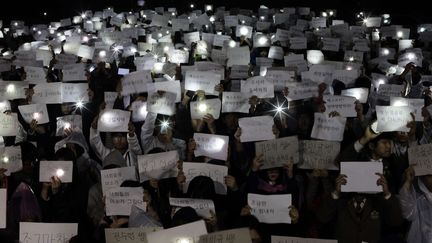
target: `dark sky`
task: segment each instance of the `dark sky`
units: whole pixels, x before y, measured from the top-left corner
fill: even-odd
[[[403,3],[403,4],[388,0],[360,0],[356,1],[330,0],[301,0],[275,1],[265,0],[261,1],[257,0],[219,0],[215,1],[195,0],[182,1],[174,0],[164,0],[160,1],[150,0],[146,0],[146,6],[152,8],[160,6],[169,7],[173,6],[179,9],[185,8],[192,2],[202,8],[204,4],[213,2],[214,6],[221,6],[247,8],[255,10],[262,4],[272,7],[309,6],[317,9],[336,8],[338,11],[338,16],[342,18],[352,17],[356,10],[362,10],[371,11],[374,13],[389,13],[393,14],[394,23],[402,21],[410,23],[417,22],[432,22],[432,15],[427,12],[427,7],[421,2],[416,0]],[[113,6],[117,12],[122,11],[127,11],[138,8],[135,0],[32,0],[26,0],[22,1],[16,0],[8,0],[8,7],[0,7],[0,18],[8,24],[10,20],[19,19],[26,20],[26,23],[45,23],[78,14],[85,9],[100,10],[107,6]],[[47,16],[42,15],[46,10]]]

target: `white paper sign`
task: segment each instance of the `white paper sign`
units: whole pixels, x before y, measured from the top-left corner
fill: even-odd
[[[338,112],[342,117],[356,117],[357,115],[356,111],[355,110],[355,106],[356,98],[347,96],[329,95],[324,95],[323,98],[324,103],[325,101],[325,106],[326,108],[325,113],[328,114],[334,111]]]
[[[25,88],[28,88],[28,84],[27,82],[13,81],[1,81],[0,84],[0,100],[6,100],[21,99],[26,97],[25,92]]]
[[[128,111],[113,109],[111,110],[105,110],[101,113],[99,118],[97,127],[99,132],[128,132],[128,126],[130,118],[130,112]]]
[[[176,19],[172,19],[172,28],[173,32],[179,31],[181,30],[185,31],[189,31],[189,26],[190,24],[188,19],[182,19],[178,18]]]
[[[422,107],[423,109],[425,103],[424,100],[425,99],[409,99],[401,97],[390,97],[390,106],[407,106],[411,107],[414,113],[416,122],[417,121],[421,121],[423,120],[422,113]]]
[[[137,181],[136,172],[136,168],[132,166],[133,167],[124,167],[111,169],[101,170],[101,180],[103,196],[104,194],[105,196],[107,191],[113,188],[120,187],[121,183],[127,180]]]
[[[212,242],[217,243],[215,242],[222,243],[231,243],[235,242],[248,243],[252,243],[250,232],[251,231],[247,228],[238,228],[234,229],[228,230],[214,232],[210,234],[206,235],[200,236],[198,243],[208,243]]]
[[[210,114],[214,117],[212,118],[218,119],[220,115],[221,105],[221,101],[217,98],[215,99],[210,99],[199,101],[190,102],[190,106],[191,118],[194,119],[202,119],[205,115]]]
[[[62,86],[62,102],[79,102],[77,101],[83,102],[87,102],[89,101],[88,92],[87,93],[88,88],[89,88],[87,83],[63,83]]]
[[[244,46],[242,47],[238,47],[230,48],[228,52],[227,53],[228,62],[227,63],[227,67],[231,67],[234,65],[249,65],[250,59],[250,51],[248,46]]]
[[[6,227],[6,221],[7,197],[7,189],[0,189],[0,229],[5,229]]]
[[[310,84],[302,83],[290,83],[287,85],[288,89],[288,96],[285,98],[289,101],[304,99],[315,97],[318,95],[318,85],[314,84],[315,83]]]
[[[176,109],[175,108],[176,96],[178,96],[174,93],[169,92],[165,92],[161,95],[158,93],[154,93],[150,95],[149,96],[147,102],[147,111],[150,112],[162,114],[171,116],[171,115],[175,114]]]
[[[166,81],[162,82],[148,83],[147,85],[148,93],[154,93],[157,91],[165,91],[170,92],[176,94],[176,97],[175,102],[177,103],[181,101],[181,90],[180,81],[174,80],[172,81]]]
[[[290,46],[288,47],[293,50],[302,50],[307,49],[307,38],[305,37],[293,37],[289,39]]]
[[[271,243],[336,243],[339,241],[335,240],[320,239],[310,238],[302,238],[294,237],[280,236],[276,236],[272,235],[271,238]]]
[[[78,130],[82,131],[83,130],[82,125],[82,119],[81,115],[68,115],[64,116],[55,118],[57,119],[56,126],[56,136],[62,136],[66,135],[65,132],[66,129]]]
[[[356,70],[334,70],[332,78],[338,80],[342,82],[347,86],[353,84],[354,84],[354,82],[359,76],[359,72]]]
[[[369,89],[365,88],[352,88],[350,89],[342,90],[341,95],[343,96],[347,96],[354,97],[362,104],[367,102],[369,93]]]
[[[331,38],[325,37],[322,39],[323,45],[322,50],[329,51],[337,52],[339,51],[340,39],[338,38]]]
[[[334,117],[330,117],[326,114],[322,113],[317,113],[316,111],[314,118],[314,125],[311,133],[311,137],[314,138],[330,141],[342,141],[345,128],[346,118],[338,116]]]
[[[242,131],[240,138],[241,142],[245,142],[260,141],[266,140],[275,139],[275,135],[273,134],[272,127],[274,123],[272,116],[257,116],[255,117],[250,117],[240,118],[238,122],[240,127]]]
[[[334,164],[340,151],[340,143],[332,141],[307,140],[302,140],[299,144],[300,156],[300,160],[301,162],[298,166],[298,168],[305,169],[323,169],[336,170],[340,169]]]
[[[152,70],[154,66],[155,62],[156,64],[156,59],[152,56],[144,56],[142,57],[135,57],[134,63],[136,67],[136,70],[139,71],[148,70]]]
[[[32,100],[34,103],[45,104],[57,104],[62,103],[62,84],[64,83],[45,83],[43,84],[38,84],[33,88],[34,92],[33,97],[32,95]]]
[[[291,161],[295,164],[299,162],[299,145],[298,140],[296,135],[291,137],[287,137],[271,140],[259,142],[255,143],[256,152],[255,152],[257,156],[263,153],[264,157],[264,163],[261,169],[264,169],[278,167],[282,167],[286,164]]]
[[[137,122],[144,121],[146,118],[148,113],[147,108],[147,102],[138,101],[134,101],[131,105],[132,115],[132,122]]]
[[[78,223],[38,223],[20,222],[19,237],[19,243],[40,243],[44,242],[57,243],[68,243],[70,239],[78,234]]]
[[[244,93],[248,94],[251,96],[255,95],[259,98],[273,98],[274,96],[274,85],[272,81],[265,77],[259,76],[255,76],[243,81],[242,79],[241,84],[241,92]]]
[[[200,41],[200,37],[199,32],[189,32],[191,33],[186,33],[183,35],[185,44],[189,47],[191,47],[191,44],[194,42],[196,42]]]
[[[151,72],[147,70],[143,70],[145,71],[138,71],[130,73],[122,78],[122,94],[123,96],[136,93],[147,92],[147,83],[151,83],[152,81]]]
[[[186,182],[182,191],[187,192],[189,185],[190,181],[194,178],[198,176],[206,176],[210,177],[213,181],[215,186],[215,190],[217,194],[226,195],[227,191],[224,178],[228,175],[228,169],[226,166],[222,166],[204,163],[199,163],[183,162],[183,171],[186,178]]]
[[[105,228],[105,237],[106,243],[148,243],[146,236],[147,233],[154,232],[164,229],[161,227],[140,227],[138,228]]]
[[[324,61],[324,54],[319,50],[307,50],[307,61],[311,64],[318,64]]]
[[[226,136],[198,133],[194,133],[193,139],[195,140],[196,144],[196,148],[194,151],[194,156],[206,156],[210,158],[227,161],[228,152],[229,138],[230,137]]]
[[[106,108],[111,109],[113,108],[115,101],[116,100],[118,96],[118,92],[104,92],[104,101],[106,104]]]
[[[9,147],[4,147],[0,148],[0,168],[3,168],[8,170],[4,173],[6,176],[10,176],[10,174],[19,171],[23,168],[21,156],[21,147],[19,146],[13,146]]]
[[[143,201],[144,191],[142,187],[117,187],[111,189],[107,192],[105,200],[106,210],[106,216],[119,215],[128,216],[130,215],[132,206],[134,205],[143,210],[146,211],[146,203]]]
[[[73,161],[40,161],[39,181],[42,182],[51,182],[51,177],[56,176],[60,179],[62,183],[68,183],[72,182],[73,165]]]
[[[333,81],[333,73],[335,69],[336,68],[332,65],[316,64],[318,65],[313,65],[311,66],[309,71],[311,76],[310,77],[312,81],[318,84],[323,83],[323,82],[330,86]]]
[[[221,76],[212,72],[208,71],[187,71],[185,77],[185,89],[188,90],[194,91],[201,90],[205,91],[205,93],[216,95],[218,94],[215,90],[216,85],[220,84]]]
[[[140,180],[141,182],[151,179],[149,178],[160,179],[176,177],[178,173],[177,164],[179,160],[179,156],[177,150],[172,151],[154,154],[138,155],[138,168]]]
[[[62,69],[63,77],[63,81],[65,82],[70,81],[87,80],[87,78],[85,74],[85,64],[79,63],[77,64],[68,64],[63,66],[63,71]]]
[[[47,106],[44,104],[33,104],[29,105],[17,106],[23,118],[29,125],[34,118],[38,123],[39,124],[44,124],[49,122],[48,112],[47,111]]]
[[[277,195],[263,195],[248,193],[248,204],[251,208],[251,214],[258,219],[260,223],[267,223],[271,224],[276,223],[291,223],[291,219],[289,215],[289,206],[291,206],[292,200],[291,194]]]
[[[377,128],[378,132],[387,132],[396,131],[409,132],[407,125],[412,119],[410,112],[414,112],[412,108],[408,106],[376,106],[376,111],[378,123]]]
[[[295,72],[293,71],[279,70],[268,70],[265,76],[269,79],[273,81],[275,91],[280,91],[287,87],[289,83],[291,83],[295,82]]]
[[[408,151],[409,163],[414,165],[414,169],[415,173],[416,176],[431,175],[432,173],[432,159],[430,155],[432,150],[432,144],[423,144],[425,145],[411,146],[408,149]]]
[[[216,212],[214,202],[211,200],[202,199],[184,198],[174,198],[170,197],[169,200],[171,206],[182,207],[192,207],[196,211],[198,215],[205,218],[209,218],[212,216],[211,211]]]
[[[207,235],[206,223],[202,220],[191,223],[183,224],[183,225],[147,234],[147,241],[153,243],[181,243],[185,242],[192,243],[196,243],[201,235]]]
[[[382,192],[382,187],[377,185],[377,181],[379,178],[379,176],[375,174],[378,173],[383,174],[383,164],[380,162],[366,162],[364,161],[360,162],[340,162],[340,174],[347,175],[347,181],[346,185],[342,185],[342,192],[362,192],[367,193]]]
[[[308,67],[303,55],[304,54],[291,54],[289,55],[284,57],[284,66],[287,67],[293,67],[297,68],[296,72],[298,73],[308,70]]]
[[[223,92],[222,97],[222,113],[232,112],[249,113],[249,110],[250,106],[248,102],[249,98],[250,98],[249,95],[239,92]]]
[[[0,136],[16,136],[18,131],[18,120],[16,112],[9,115],[2,112],[0,114]]]
[[[283,60],[284,58],[284,51],[282,47],[278,46],[271,46],[269,50],[268,57],[269,58],[275,59],[278,60]]]
[[[47,83],[45,82],[47,82],[45,69],[41,67],[32,67],[28,66],[24,68],[26,73],[26,79],[23,81],[27,81],[31,84]]]
[[[385,84],[381,84],[379,85],[378,94],[379,94],[383,96],[396,97],[400,97],[402,94],[403,89],[403,85]]]

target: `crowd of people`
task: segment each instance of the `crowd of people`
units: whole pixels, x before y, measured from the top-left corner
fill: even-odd
[[[105,229],[147,226],[170,228],[203,219],[209,232],[248,227],[253,242],[271,242],[271,236],[287,236],[337,240],[342,243],[379,242],[432,242],[432,174],[416,175],[416,158],[407,155],[411,148],[432,143],[431,104],[431,41],[432,25],[404,26],[391,24],[391,16],[358,14],[358,23],[349,23],[338,19],[336,10],[313,11],[308,8],[291,8],[277,9],[262,7],[257,11],[217,8],[206,6],[204,11],[192,9],[180,14],[174,9],[141,10],[137,12],[115,13],[113,9],[85,13],[48,25],[25,25],[19,21],[12,21],[10,26],[2,25],[1,54],[0,109],[4,116],[18,116],[18,122],[15,136],[0,136],[1,150],[13,146],[21,148],[22,167],[12,172],[5,169],[5,162],[0,164],[0,186],[7,189],[7,227],[0,230],[0,242],[18,242],[20,222],[78,223],[78,233],[69,242],[105,242]],[[316,127],[316,118],[320,113],[330,118],[343,117],[340,112],[327,109],[326,97],[339,95],[352,88],[367,88],[366,103],[357,98],[353,106],[355,116],[347,117],[341,140],[329,139],[338,142],[339,153],[332,164],[306,168],[292,159],[280,162],[278,167],[261,169],[266,162],[264,155],[256,153],[255,141],[243,142],[239,119],[266,116],[273,117],[272,133],[275,139],[296,136],[299,141],[319,140],[312,132]],[[171,177],[125,179],[119,187],[139,187],[143,189],[147,209],[130,215],[106,215],[106,196],[102,189],[101,171],[133,166],[141,177],[140,156],[168,152],[178,151],[177,174]],[[174,89],[140,90],[138,83],[147,79],[138,77],[134,93],[123,87],[128,76],[144,70],[151,74],[150,82],[172,82],[179,79],[181,90],[173,114],[149,112],[141,119],[130,118],[127,130],[119,132],[100,131],[102,113],[110,109],[137,112],[136,103],[165,97]],[[48,83],[66,83],[63,66],[82,63],[86,79],[71,82],[89,84],[84,101],[52,103],[35,96],[42,92],[36,86]],[[390,106],[391,96],[422,100],[422,107],[402,129],[376,132],[372,126],[377,117],[376,106]],[[374,162],[383,164],[383,171],[372,178],[380,188],[380,193],[346,192],[342,189],[350,177],[339,172],[340,164],[348,161]],[[291,224],[260,222],[248,202],[249,194],[276,195],[291,194],[292,203],[287,205]],[[195,155],[199,143],[193,139],[196,133],[229,136],[227,160]],[[183,162],[204,163],[228,167],[228,172],[224,179],[226,195],[218,194],[213,179],[205,175],[188,178],[182,167]],[[40,161],[73,161],[72,183],[62,182],[61,175],[53,175],[50,182],[40,182]],[[187,72],[193,70],[220,77],[220,82],[211,90],[187,90],[184,85]],[[170,198],[187,198],[213,200],[215,208],[210,217],[204,217],[191,207],[180,208],[170,205]],[[214,114],[206,114],[200,119],[191,119],[191,102],[202,101],[219,98],[222,102],[222,111],[217,119]],[[279,80],[272,80],[271,97],[260,95],[268,89],[243,90],[240,86],[255,76],[267,77],[275,69],[284,73]],[[242,91],[247,97],[247,111],[224,112],[223,93]],[[19,107],[36,103],[46,105],[49,121],[42,123],[35,117],[25,117]],[[23,97],[8,99],[9,81],[22,82]],[[58,118],[70,115],[79,115],[83,126],[59,126]],[[44,68],[45,81],[33,82],[29,71],[32,67]],[[352,71],[356,74],[350,79],[331,76],[339,70]],[[293,98],[301,87],[316,91],[310,96]],[[390,94],[379,90],[379,85],[391,85],[402,88]],[[246,49],[249,57],[246,61],[233,54]],[[331,67],[329,76],[319,75],[319,67]],[[79,51],[83,45],[93,49],[91,57]],[[39,49],[51,54],[41,65]],[[317,62],[310,54],[310,49],[322,55]],[[329,40],[337,40],[336,50],[329,47]],[[114,101],[106,100],[108,93],[115,93]],[[222,43],[216,43],[217,36],[227,36]],[[183,190],[187,180],[189,184],[187,190]],[[24,59],[32,55],[36,60]],[[66,57],[73,57],[68,64]]]

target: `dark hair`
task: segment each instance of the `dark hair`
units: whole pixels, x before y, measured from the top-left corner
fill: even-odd
[[[202,219],[192,207],[182,207],[173,215],[172,222],[172,227],[174,227],[189,223],[197,221],[201,219]]]
[[[190,198],[194,198],[205,199],[214,200],[214,199],[216,195],[214,182],[210,177],[206,176],[198,176],[193,178],[189,184],[188,191],[187,189],[187,194]]]
[[[22,143],[15,144],[18,145],[21,147],[21,155],[22,161],[27,161],[36,162],[38,159],[38,153],[37,149],[32,143],[28,142],[22,142]]]

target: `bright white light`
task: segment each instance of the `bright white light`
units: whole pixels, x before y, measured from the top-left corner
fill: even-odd
[[[190,4],[190,8],[194,8],[195,7],[194,4]]]
[[[32,30],[35,31],[38,29],[35,27],[33,27]]]
[[[14,26],[18,26],[18,22],[14,22]]]
[[[378,85],[385,84],[385,80],[383,79],[379,79],[378,81]]]
[[[169,50],[169,46],[165,46],[163,49],[164,52],[168,52]]]
[[[169,126],[169,122],[167,121],[162,121],[161,125],[164,129],[165,128]]]
[[[181,243],[190,243],[192,242],[188,239],[186,238],[182,238],[184,239],[179,239],[178,242]]]
[[[389,55],[390,53],[389,49],[382,49],[382,55],[385,56]]]
[[[158,57],[159,56],[155,54],[154,56],[153,54],[154,59],[157,59]]]
[[[83,107],[83,102],[82,101],[78,101],[76,104],[76,107],[79,108]]]
[[[415,59],[416,57],[414,53],[408,53],[407,56],[408,59],[411,60]]]
[[[242,26],[239,31],[240,35],[246,36],[249,32],[248,28],[244,26]]]
[[[404,37],[403,36],[403,32],[402,31],[398,31],[397,33],[397,37],[400,38]]]
[[[241,24],[245,24],[245,20],[241,20]]]
[[[88,36],[84,36],[82,39],[83,42],[88,42],[89,41],[89,37]]]
[[[60,169],[57,169],[56,174],[57,177],[62,177],[64,174],[65,173],[64,170]]]
[[[368,20],[366,17],[364,20],[363,18],[363,23],[366,24],[367,24]]]
[[[106,53],[107,54],[105,50],[101,50],[99,53],[99,57],[103,58],[106,57]]]
[[[258,44],[263,45],[267,43],[267,38],[263,36],[258,39]]]
[[[44,12],[43,15],[46,16],[47,14],[47,12]]]
[[[120,51],[123,47],[121,46],[116,46],[113,48],[114,52],[116,52]]]
[[[215,21],[215,17],[213,16],[212,15],[209,19],[210,22],[214,22]]]
[[[322,17],[327,17],[327,13],[326,12],[322,12]]]
[[[282,112],[283,108],[281,106],[277,106],[279,107],[276,107],[276,112],[278,113]]]
[[[64,129],[68,129],[71,128],[71,124],[68,122],[66,122],[64,126]]]
[[[396,100],[393,104],[392,106],[399,106],[397,107],[403,106],[407,106],[407,103],[401,100]]]
[[[333,16],[335,14],[333,13],[335,12],[331,11],[329,13],[330,16]]]
[[[43,33],[41,31],[37,31],[37,34],[40,35]]]
[[[162,33],[158,33],[158,37],[161,38],[163,36]]]
[[[38,120],[40,118],[40,114],[38,112],[34,112],[36,113],[33,113],[33,119]]]
[[[346,70],[350,70],[349,71],[353,69],[353,67],[348,65],[347,67],[346,65]]]
[[[234,48],[236,46],[236,42],[234,40],[230,40],[229,43],[229,47]]]
[[[206,8],[205,6],[206,11],[212,11],[212,7],[213,9],[212,5],[206,5]]]
[[[419,32],[425,32],[426,30],[426,28],[425,27],[421,27],[419,30]]]
[[[11,93],[15,92],[15,85],[11,84],[10,83],[7,87],[6,91],[8,92],[6,93]]]
[[[202,111],[202,113],[207,111],[207,105],[205,104],[199,104],[198,108],[201,113]]]
[[[86,18],[86,14],[84,13],[82,13],[81,16],[82,18]]]
[[[390,18],[390,15],[388,14],[383,14],[383,18],[386,19]]]
[[[133,54],[134,53],[138,51],[137,50],[135,47],[131,47],[130,50]]]
[[[172,16],[175,16],[175,12],[172,12]]]
[[[354,57],[350,56],[352,57],[349,57],[349,61],[352,62],[354,61]]]
[[[4,163],[8,163],[9,162],[9,158],[5,156],[4,158],[3,156],[3,161]]]
[[[142,117],[147,116],[148,111],[147,110],[147,106],[145,105],[143,105],[140,109],[139,111],[140,115],[144,116]]]
[[[388,19],[384,19],[383,22],[385,24],[389,23],[389,20]]]
[[[145,15],[143,15],[143,18],[147,18],[147,16]]]

